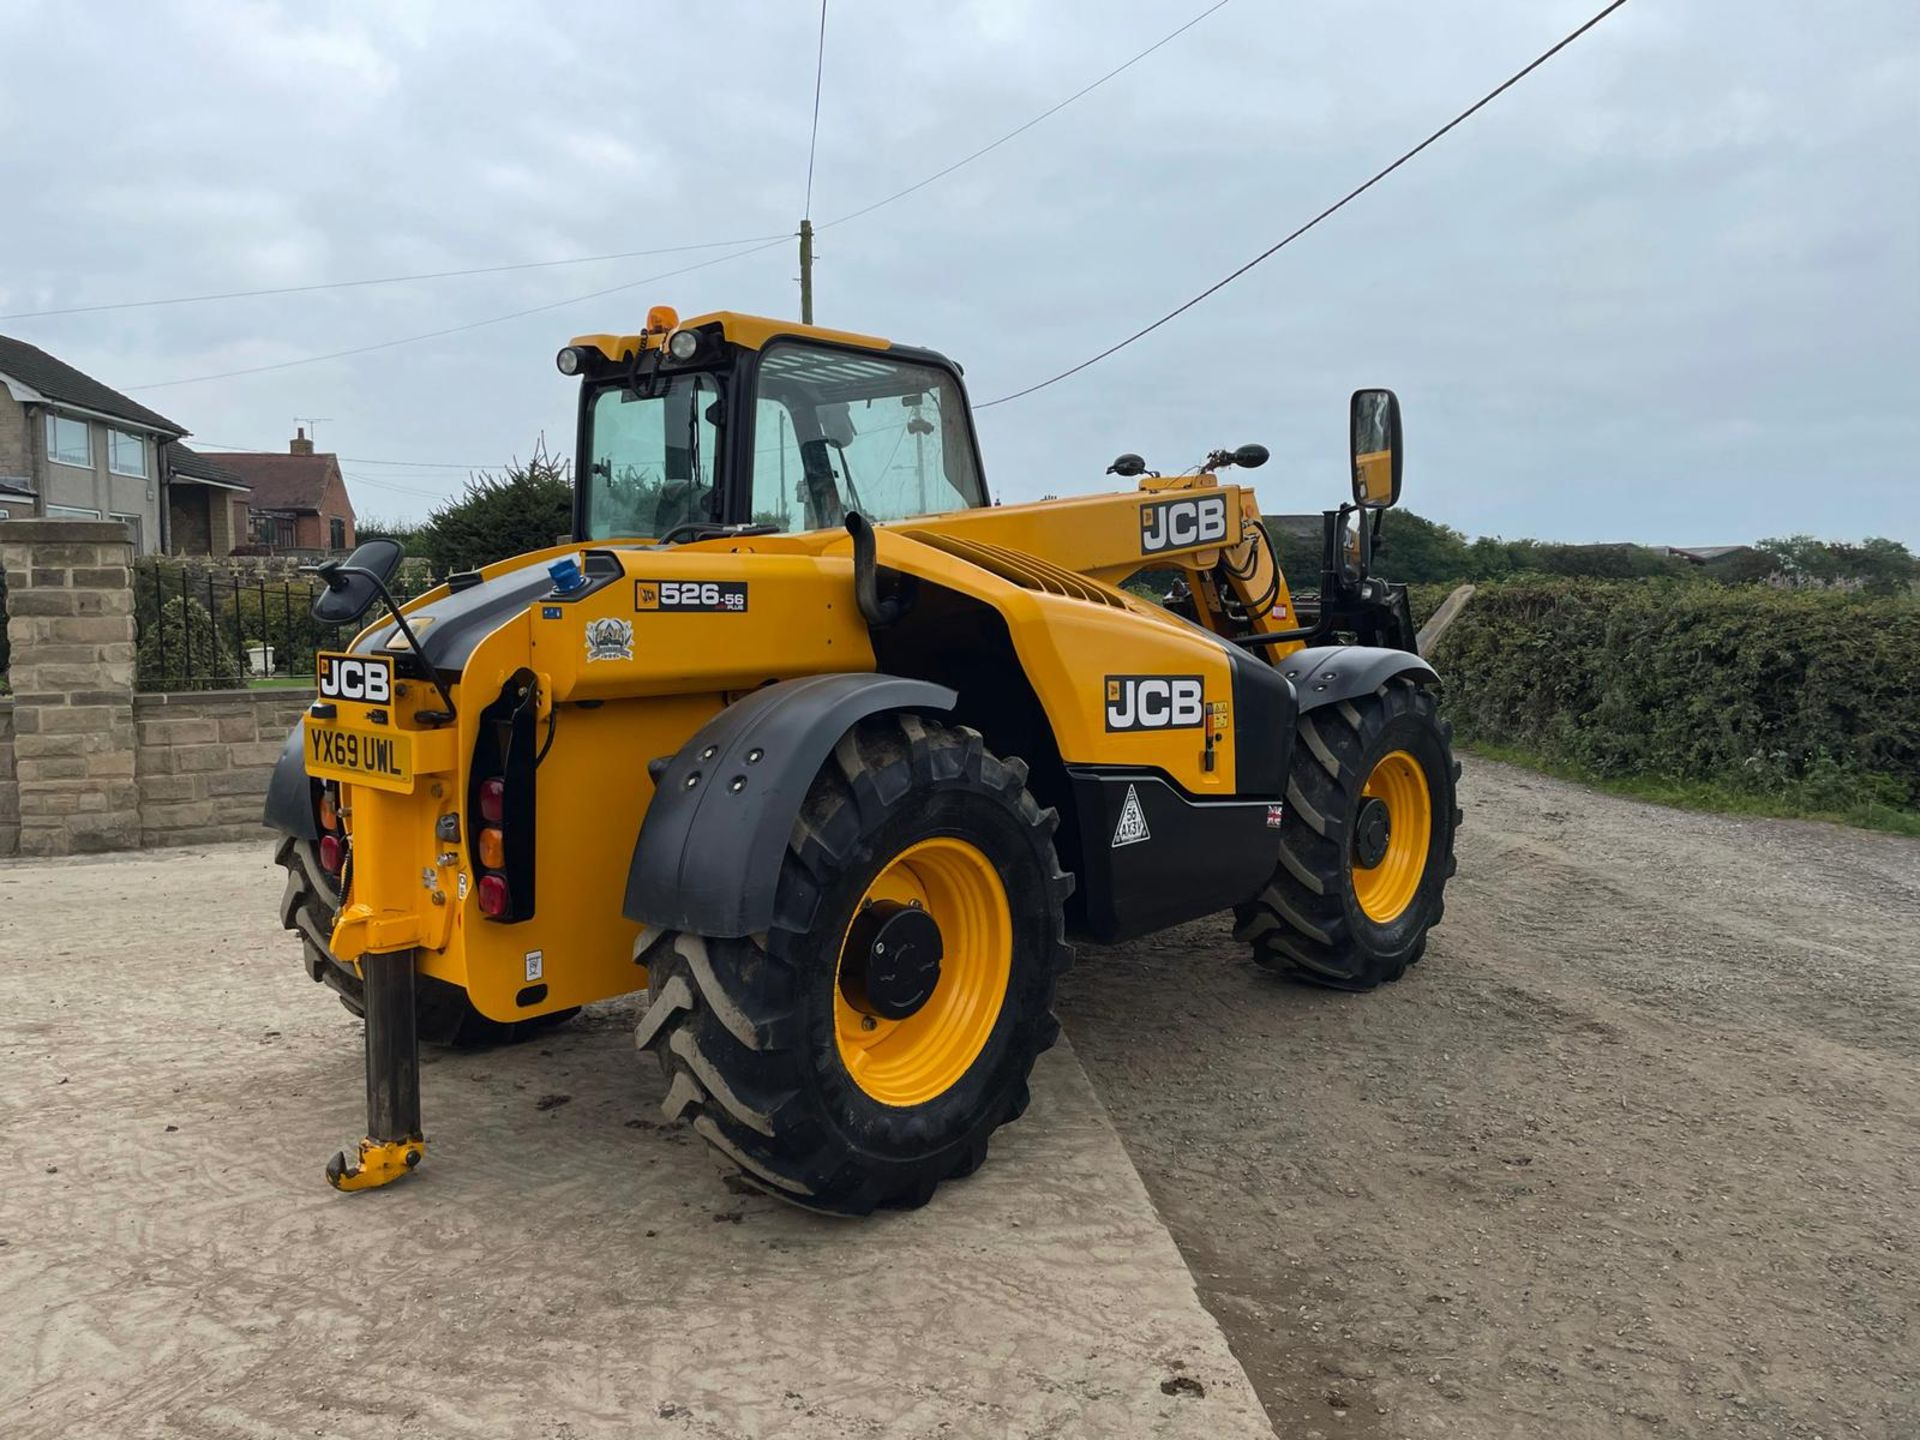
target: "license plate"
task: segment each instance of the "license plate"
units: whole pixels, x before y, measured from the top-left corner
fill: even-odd
[[[310,774],[396,790],[411,791],[414,774],[413,737],[401,732],[316,723],[310,717],[307,722],[307,767]]]

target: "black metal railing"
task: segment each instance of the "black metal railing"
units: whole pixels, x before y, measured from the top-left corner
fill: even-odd
[[[156,558],[138,561],[133,572],[133,601],[137,627],[136,687],[142,691],[235,689],[256,686],[312,684],[317,652],[345,648],[357,632],[377,616],[341,626],[314,621],[309,609],[321,582],[297,573],[208,566]],[[403,602],[433,587],[429,578],[400,575],[390,584],[396,600]]]

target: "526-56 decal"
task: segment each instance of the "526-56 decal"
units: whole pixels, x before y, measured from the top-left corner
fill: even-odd
[[[748,608],[748,585],[747,581],[707,580],[642,580],[635,581],[635,610],[647,612],[744,613]]]

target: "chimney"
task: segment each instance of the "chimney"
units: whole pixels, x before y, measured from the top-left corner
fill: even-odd
[[[306,437],[304,426],[297,427],[296,435],[290,442],[290,453],[294,455],[311,455],[315,452],[312,440]]]

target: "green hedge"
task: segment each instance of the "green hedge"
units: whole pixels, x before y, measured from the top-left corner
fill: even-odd
[[[1614,582],[1540,579],[1484,584],[1441,642],[1435,662],[1446,680],[1446,708],[1462,740],[1510,745],[1605,776],[1713,782],[1751,790],[1920,809],[1920,602],[1910,597],[1866,598],[1824,591],[1708,586],[1652,580]]]

